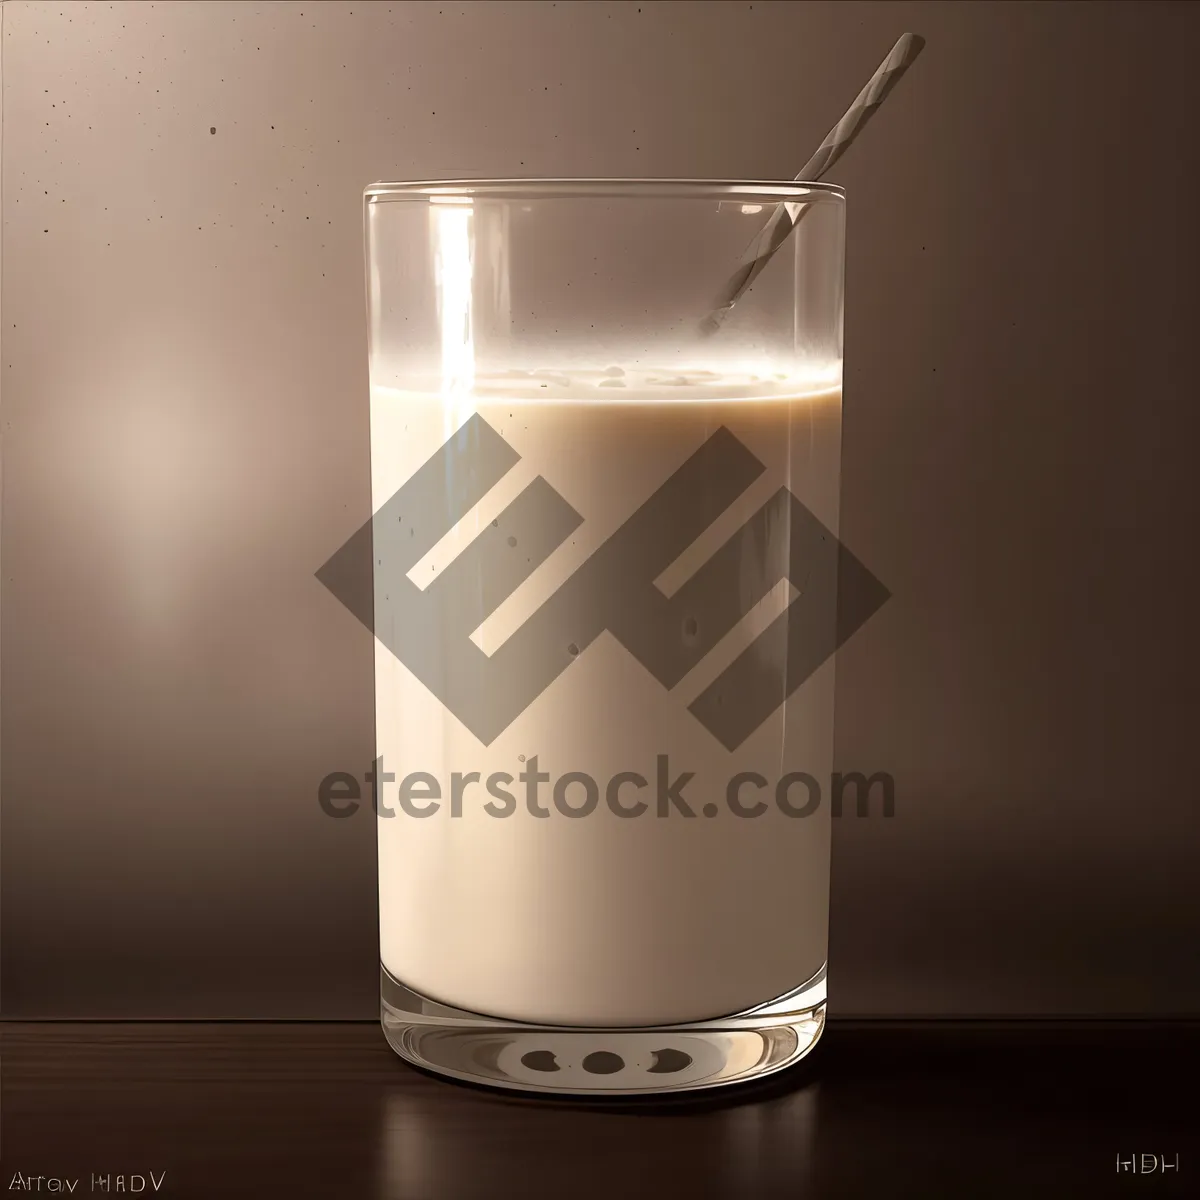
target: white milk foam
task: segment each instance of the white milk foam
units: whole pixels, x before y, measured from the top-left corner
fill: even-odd
[[[617,366],[588,370],[515,370],[475,375],[472,391],[483,402],[492,398],[512,397],[528,403],[569,399],[576,402],[692,402],[790,398],[838,389],[841,382],[841,364],[833,363],[823,367],[808,364],[801,372],[772,371],[763,367],[719,371],[701,368],[654,368],[627,369]]]
[[[778,370],[771,363],[752,362],[723,364],[721,369],[677,365],[666,367],[624,367],[620,366],[523,369],[468,373],[448,385],[444,380],[405,374],[404,380],[391,386],[379,371],[372,376],[372,390],[416,400],[441,402],[459,408],[475,400],[481,408],[491,402],[513,399],[525,404],[548,403],[725,403],[735,400],[793,400],[840,391],[842,376],[841,361],[805,362],[787,371]]]

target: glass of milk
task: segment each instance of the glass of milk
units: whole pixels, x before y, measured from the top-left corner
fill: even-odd
[[[370,376],[382,1025],[390,1045],[406,1060],[451,1077],[527,1091],[620,1094],[666,1092],[742,1082],[792,1065],[816,1044],[825,1016],[838,554],[844,199],[837,187],[800,183],[660,180],[500,180],[376,184],[365,190]],[[764,224],[785,203],[804,217],[714,334],[704,319]]]

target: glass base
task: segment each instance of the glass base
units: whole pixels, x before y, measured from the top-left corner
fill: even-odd
[[[531,1092],[584,1095],[652,1095],[716,1087],[755,1080],[787,1068],[806,1056],[821,1037],[825,1021],[825,970],[779,999],[725,1018],[675,1025],[640,1028],[565,1027],[511,1022],[449,1007],[413,992],[381,967],[381,1022],[388,1043],[399,1056],[418,1067],[472,1083]]]

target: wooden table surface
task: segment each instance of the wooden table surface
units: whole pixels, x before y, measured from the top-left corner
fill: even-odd
[[[124,1175],[124,1191],[171,1197],[333,1197],[337,1200],[469,1200],[613,1197],[921,1197],[1072,1197],[1200,1195],[1200,1025],[1087,1024],[833,1024],[809,1061],[765,1084],[679,1101],[550,1101],[481,1090],[424,1076],[399,1062],[372,1023],[10,1023],[0,1026],[0,1168],[10,1193],[51,1192],[50,1179],[78,1180],[74,1195],[100,1195],[91,1178]],[[1118,1157],[1148,1166],[1143,1154],[1180,1163],[1177,1170],[1117,1174]]]

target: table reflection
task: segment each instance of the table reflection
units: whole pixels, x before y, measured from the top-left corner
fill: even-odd
[[[708,1197],[760,1196],[781,1187],[798,1196],[811,1179],[820,1085],[810,1076],[765,1082],[752,1091],[705,1094],[665,1102],[559,1101],[486,1091],[435,1080],[416,1088],[402,1080],[379,1096],[378,1200],[442,1200],[446,1197],[488,1200],[517,1189],[527,1200],[558,1199],[585,1191],[590,1194]]]

